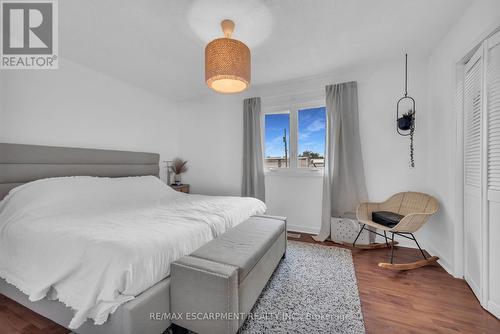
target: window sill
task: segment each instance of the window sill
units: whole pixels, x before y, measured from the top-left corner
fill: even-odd
[[[323,169],[303,168],[278,168],[274,169],[265,169],[265,177],[283,176],[298,177],[323,177]]]

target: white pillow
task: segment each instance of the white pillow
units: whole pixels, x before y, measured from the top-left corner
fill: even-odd
[[[156,205],[167,202],[179,194],[156,177],[149,176],[114,178],[81,176],[63,177],[43,179],[28,183],[13,189],[0,204],[0,219],[18,214],[27,214],[31,216],[43,216],[73,213],[82,214],[91,214],[112,211],[134,209]]]

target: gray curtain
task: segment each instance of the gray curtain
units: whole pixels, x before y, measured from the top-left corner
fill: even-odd
[[[361,148],[359,128],[357,82],[349,82],[326,86],[327,131],[323,189],[322,218],[322,224],[320,233],[314,239],[322,242],[330,236],[331,217],[351,217],[359,203],[367,200],[367,194]]]
[[[249,197],[254,197],[264,201],[265,199],[265,185],[263,159],[261,133],[261,101],[259,97],[249,98],[244,100],[243,107],[243,169],[242,192],[242,196]]]

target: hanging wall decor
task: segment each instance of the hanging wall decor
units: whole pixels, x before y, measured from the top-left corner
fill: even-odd
[[[415,167],[414,156],[414,142],[415,120],[415,115],[416,111],[415,106],[415,102],[414,98],[408,95],[408,57],[406,53],[405,58],[405,92],[403,97],[399,99],[397,103],[396,120],[396,126],[398,134],[405,136],[409,136],[410,140],[410,168]]]

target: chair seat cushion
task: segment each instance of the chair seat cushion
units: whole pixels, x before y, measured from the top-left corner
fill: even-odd
[[[385,211],[378,211],[372,213],[372,221],[378,224],[386,226],[390,228],[391,228],[397,225],[404,216],[393,212]]]

